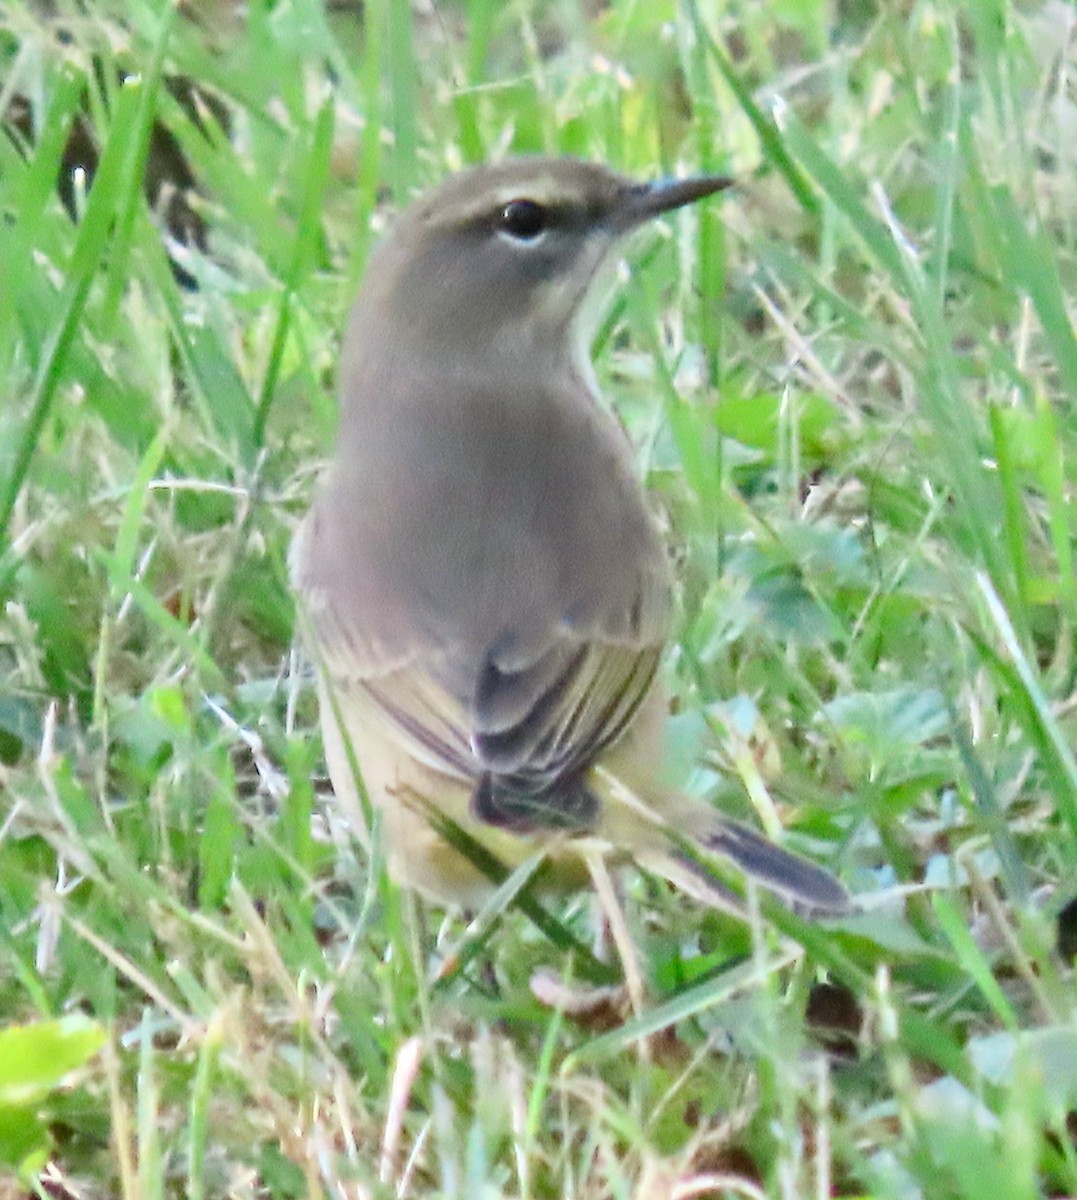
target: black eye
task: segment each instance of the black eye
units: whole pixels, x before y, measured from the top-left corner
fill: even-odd
[[[548,223],[548,213],[543,205],[528,199],[518,199],[508,202],[499,213],[499,229],[514,239],[524,242],[534,241],[546,230]]]

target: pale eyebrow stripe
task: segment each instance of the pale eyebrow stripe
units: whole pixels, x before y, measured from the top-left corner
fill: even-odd
[[[492,211],[516,200],[528,200],[552,210],[562,210],[567,206],[563,203],[555,203],[561,197],[555,180],[548,175],[525,184],[518,182],[514,184],[507,183],[477,199],[472,205],[460,212],[460,223],[468,223],[486,218]]]

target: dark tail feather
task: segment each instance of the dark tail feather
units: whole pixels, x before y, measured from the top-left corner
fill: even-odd
[[[700,841],[704,847],[728,858],[745,873],[807,915],[836,916],[849,912],[851,908],[850,896],[841,883],[825,869],[799,856],[784,850],[750,827],[732,820],[724,819]],[[692,864],[696,871],[704,872],[700,864]]]

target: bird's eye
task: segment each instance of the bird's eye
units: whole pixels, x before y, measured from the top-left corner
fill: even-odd
[[[515,199],[505,204],[499,215],[499,231],[519,242],[533,242],[544,233],[548,225],[548,212],[543,205],[528,199]]]

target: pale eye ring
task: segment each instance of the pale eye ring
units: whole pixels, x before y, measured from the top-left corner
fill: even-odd
[[[525,198],[510,200],[505,204],[498,215],[498,231],[512,240],[521,243],[535,243],[548,229],[548,211],[541,203]]]

